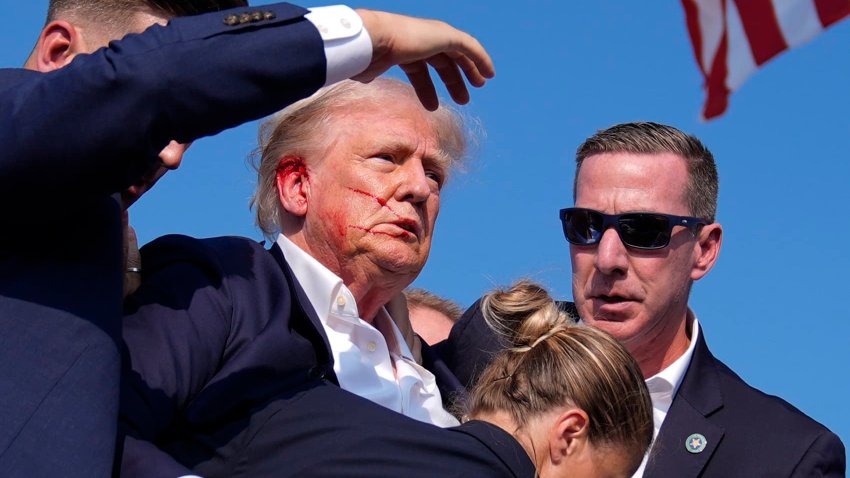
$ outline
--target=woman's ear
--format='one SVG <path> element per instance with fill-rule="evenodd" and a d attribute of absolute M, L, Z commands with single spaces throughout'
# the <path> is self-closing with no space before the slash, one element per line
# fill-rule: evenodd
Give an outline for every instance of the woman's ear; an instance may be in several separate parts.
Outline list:
<path fill-rule="evenodd" d="M 559 465 L 569 457 L 574 455 L 583 449 L 587 442 L 589 430 L 589 417 L 583 410 L 576 408 L 570 408 L 559 415 L 550 430 L 549 437 L 549 448 L 550 460 L 553 465 Z"/>

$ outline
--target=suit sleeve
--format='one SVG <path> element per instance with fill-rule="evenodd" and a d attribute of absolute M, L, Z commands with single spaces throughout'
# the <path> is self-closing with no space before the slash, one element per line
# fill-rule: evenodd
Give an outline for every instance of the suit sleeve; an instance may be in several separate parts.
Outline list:
<path fill-rule="evenodd" d="M 121 399 L 120 428 L 124 440 L 121 460 L 122 476 L 177 476 L 191 473 L 160 448 L 183 418 L 181 412 L 219 369 L 224 356 L 230 331 L 232 305 L 222 275 L 200 250 L 194 252 L 183 244 L 191 239 L 172 235 L 146 246 L 147 252 L 156 254 L 157 260 L 145 267 L 151 271 L 138 291 L 128 299 L 123 327 L 123 337 L 126 344 Z"/>
<path fill-rule="evenodd" d="M 0 137 L 5 149 L 0 161 L 0 200 L 22 199 L 60 188 L 64 194 L 113 193 L 133 184 L 156 163 L 158 153 L 171 139 L 185 143 L 267 115 L 309 95 L 324 84 L 326 71 L 323 42 L 316 28 L 302 16 L 308 11 L 285 3 L 240 10 L 260 13 L 258 19 L 232 25 L 225 20 L 232 10 L 174 19 L 166 26 L 154 26 L 139 34 L 129 35 L 89 55 L 81 55 L 68 66 L 46 74 L 7 69 L 0 77 L 0 109 L 3 113 Z"/>
<path fill-rule="evenodd" d="M 820 477 L 841 478 L 845 477 L 846 461 L 846 455 L 844 446 L 839 438 L 834 434 L 828 431 L 824 431 L 817 438 L 802 457 L 791 476 L 795 478 L 811 478 Z"/>

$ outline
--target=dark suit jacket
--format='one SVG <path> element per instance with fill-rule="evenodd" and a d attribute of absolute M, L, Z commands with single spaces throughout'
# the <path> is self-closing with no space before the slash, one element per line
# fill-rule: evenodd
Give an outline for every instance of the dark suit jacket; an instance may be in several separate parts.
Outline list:
<path fill-rule="evenodd" d="M 13 69 L 0 70 L 0 144 L 0 216 L 4 220 L 0 237 L 0 473 L 4 476 L 108 476 L 112 465 L 118 404 L 119 354 L 115 343 L 119 335 L 122 282 L 122 238 L 119 207 L 112 195 L 133 183 L 158 163 L 157 154 L 172 138 L 184 143 L 263 116 L 315 91 L 326 80 L 322 40 L 313 25 L 302 19 L 303 9 L 285 5 L 262 6 L 276 18 L 237 26 L 224 25 L 224 12 L 173 20 L 168 27 L 154 27 L 139 35 L 132 35 L 90 55 L 81 55 L 65 68 L 47 74 Z"/>
<path fill-rule="evenodd" d="M 768 395 L 748 385 L 708 350 L 702 329 L 692 359 L 653 447 L 644 477 L 817 477 L 822 476 L 843 477 L 845 470 L 845 449 L 837 436 L 780 398 Z M 503 346 L 501 341 L 487 326 L 476 302 L 454 327 L 449 338 L 436 347 L 448 365 L 468 387 L 473 385 L 480 371 Z M 691 453 L 685 449 L 686 438 L 697 433 L 706 437 L 707 445 L 701 453 Z M 573 307 L 567 303 L 561 307 Z"/>
<path fill-rule="evenodd" d="M 456 428 L 443 429 L 408 418 L 341 389 L 327 380 L 316 380 L 288 391 L 254 413 L 244 431 L 227 445 L 226 453 L 214 457 L 200 469 L 205 477 L 317 477 L 432 478 L 436 477 L 479 478 L 533 478 L 536 470 L 527 454 L 515 439 L 498 427 L 484 422 L 470 421 Z"/>
<path fill-rule="evenodd" d="M 256 416 L 291 391 L 319 380 L 338 385 L 328 342 L 319 319 L 276 244 L 269 252 L 252 240 L 230 237 L 199 240 L 184 236 L 165 236 L 142 248 L 144 271 L 142 286 L 128 299 L 123 333 L 129 357 L 122 403 L 121 421 L 128 435 L 124 448 L 122 472 L 125 476 L 179 476 L 191 469 L 207 478 L 230 475 L 230 471 L 222 473 L 222 463 L 231 463 L 242 456 L 245 440 L 252 437 Z M 442 363 L 425 363 L 435 374 L 445 399 L 461 386 Z M 322 427 L 335 427 L 336 419 L 323 420 L 323 408 L 316 406 L 310 415 Z M 436 357 L 425 347 L 423 357 Z"/>

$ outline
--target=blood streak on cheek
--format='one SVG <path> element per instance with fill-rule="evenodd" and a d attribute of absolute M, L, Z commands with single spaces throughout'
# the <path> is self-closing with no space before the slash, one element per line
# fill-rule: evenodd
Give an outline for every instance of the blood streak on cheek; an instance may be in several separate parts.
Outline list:
<path fill-rule="evenodd" d="M 341 238 L 345 238 L 347 229 L 346 227 L 345 220 L 341 212 L 337 212 L 332 215 L 331 221 L 335 226 Z"/>
<path fill-rule="evenodd" d="M 373 199 L 382 207 L 387 209 L 396 216 L 399 217 L 401 216 L 388 205 L 386 200 L 369 192 L 354 188 L 349 187 L 348 189 L 356 193 L 364 195 Z"/>

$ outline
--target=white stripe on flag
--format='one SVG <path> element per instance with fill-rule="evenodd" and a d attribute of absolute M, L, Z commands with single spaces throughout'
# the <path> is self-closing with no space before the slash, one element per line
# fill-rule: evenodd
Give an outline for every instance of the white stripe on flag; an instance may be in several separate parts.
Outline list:
<path fill-rule="evenodd" d="M 799 46 L 808 41 L 823 31 L 823 30 L 817 10 L 812 0 L 772 0 L 779 24 L 786 42 L 791 48 Z"/>
<path fill-rule="evenodd" d="M 710 71 L 722 38 L 724 31 L 724 22 L 722 4 L 723 0 L 699 0 L 697 3 L 699 14 L 699 23 L 701 32 L 702 46 L 703 70 L 707 72 Z"/>
<path fill-rule="evenodd" d="M 737 90 L 754 72 L 757 68 L 748 39 L 742 24 L 740 16 L 734 1 L 728 1 L 727 6 L 727 24 L 728 46 L 727 65 L 728 71 L 726 81 L 726 85 L 732 93 Z"/>

